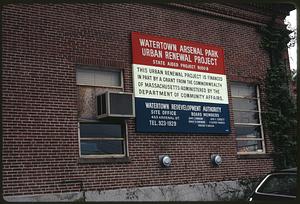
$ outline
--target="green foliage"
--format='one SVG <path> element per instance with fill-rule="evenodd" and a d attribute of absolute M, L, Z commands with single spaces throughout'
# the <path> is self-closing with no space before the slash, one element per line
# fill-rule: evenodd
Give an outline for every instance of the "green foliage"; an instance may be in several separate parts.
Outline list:
<path fill-rule="evenodd" d="M 81 203 L 85 203 L 86 202 L 84 198 L 85 197 L 81 197 L 73 201 L 73 203 L 79 203 L 77 204 Z"/>
<path fill-rule="evenodd" d="M 243 196 L 241 200 L 247 200 L 251 195 L 255 188 L 258 184 L 261 178 L 251 178 L 243 177 L 245 178 L 240 178 L 238 182 L 239 182 L 239 186 L 241 186 L 241 188 L 243 191 Z"/>
<path fill-rule="evenodd" d="M 283 57 L 283 53 L 287 48 L 287 44 L 291 41 L 289 36 L 291 32 L 285 28 L 280 28 L 269 25 L 270 26 L 261 28 L 262 38 L 261 46 L 270 53 L 271 66 L 267 71 L 266 83 L 267 107 L 267 112 L 263 115 L 266 127 L 269 131 L 271 140 L 274 146 L 274 157 L 275 167 L 278 169 L 287 168 L 296 166 L 296 134 L 295 132 L 297 123 L 296 118 L 296 111 L 295 102 L 292 97 L 290 91 L 289 86 L 291 78 L 289 72 L 284 63 Z"/>

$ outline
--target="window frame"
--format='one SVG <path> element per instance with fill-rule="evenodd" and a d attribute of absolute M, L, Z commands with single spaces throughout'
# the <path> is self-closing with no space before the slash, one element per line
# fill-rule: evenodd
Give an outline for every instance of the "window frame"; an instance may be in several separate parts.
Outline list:
<path fill-rule="evenodd" d="M 78 123 L 78 134 L 79 154 L 79 158 L 120 158 L 129 157 L 128 144 L 128 132 L 127 121 L 123 120 L 113 121 L 108 121 L 88 120 L 79 120 Z M 81 141 L 83 140 L 107 140 L 118 141 L 122 140 L 123 142 L 123 148 L 124 154 L 114 154 L 94 155 L 82 155 L 81 152 Z M 86 139 L 88 138 L 82 139 L 81 140 L 80 129 L 80 125 L 81 123 L 90 124 L 120 124 L 121 126 L 121 133 L 123 137 L 122 139 L 120 138 L 109 138 L 109 137 L 94 139 L 96 138 L 92 138 Z"/>
<path fill-rule="evenodd" d="M 234 127 L 239 126 L 249 126 L 253 127 L 255 126 L 260 127 L 260 132 L 261 136 L 260 138 L 252 137 L 237 137 L 237 134 L 235 138 L 236 142 L 237 154 L 240 155 L 251 155 L 266 154 L 266 150 L 265 143 L 264 133 L 261 115 L 261 111 L 260 96 L 259 86 L 256 84 L 252 84 L 236 81 L 232 81 L 231 83 L 231 87 L 236 83 L 244 85 L 250 85 L 255 87 L 256 91 L 256 95 L 255 97 L 251 97 L 235 96 L 231 94 L 232 101 L 234 98 L 257 100 L 257 110 L 233 109 L 235 108 L 232 105 L 233 115 L 233 119 L 235 119 L 234 117 L 234 113 L 235 111 L 246 112 L 258 113 L 258 122 L 260 123 L 243 123 L 235 122 L 234 120 Z M 252 151 L 244 152 L 238 151 L 238 144 L 237 146 L 238 141 L 261 141 L 262 149 L 261 153 L 257 151 Z"/>

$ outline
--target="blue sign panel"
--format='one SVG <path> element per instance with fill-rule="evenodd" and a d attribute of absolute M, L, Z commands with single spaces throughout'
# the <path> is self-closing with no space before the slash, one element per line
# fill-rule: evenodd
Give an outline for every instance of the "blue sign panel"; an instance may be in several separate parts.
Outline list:
<path fill-rule="evenodd" d="M 135 101 L 136 108 L 141 114 L 136 114 L 136 127 L 138 132 L 165 132 L 188 133 L 215 133 L 228 134 L 230 131 L 228 104 L 203 103 L 199 102 L 192 102 L 168 100 L 138 98 Z"/>

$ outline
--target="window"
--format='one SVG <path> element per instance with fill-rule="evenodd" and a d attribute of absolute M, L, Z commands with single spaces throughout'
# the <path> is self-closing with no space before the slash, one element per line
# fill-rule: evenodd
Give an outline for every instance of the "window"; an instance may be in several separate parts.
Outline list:
<path fill-rule="evenodd" d="M 123 157 L 128 156 L 127 145 L 127 127 L 126 120 L 117 120 L 105 119 L 105 121 L 97 120 L 96 97 L 107 91 L 123 91 L 122 71 L 120 70 L 97 69 L 89 67 L 79 66 L 76 74 L 78 89 L 78 101 L 79 139 L 80 157 L 88 158 L 119 157 Z"/>
<path fill-rule="evenodd" d="M 127 149 L 126 140 L 126 122 L 80 122 L 79 126 L 80 144 L 80 157 L 103 157 L 107 156 L 122 157 L 126 156 L 126 147 Z"/>
<path fill-rule="evenodd" d="M 244 84 L 245 83 L 231 82 L 231 88 L 232 98 L 234 117 L 234 124 L 236 131 L 237 148 L 238 154 L 246 154 L 261 153 L 265 153 L 264 140 L 261 119 L 260 100 L 258 87 L 254 85 Z"/>
<path fill-rule="evenodd" d="M 108 87 L 122 87 L 122 72 L 119 70 L 107 70 L 105 69 L 101 70 L 91 69 L 87 69 L 82 67 L 77 69 L 77 85 L 99 86 Z"/>

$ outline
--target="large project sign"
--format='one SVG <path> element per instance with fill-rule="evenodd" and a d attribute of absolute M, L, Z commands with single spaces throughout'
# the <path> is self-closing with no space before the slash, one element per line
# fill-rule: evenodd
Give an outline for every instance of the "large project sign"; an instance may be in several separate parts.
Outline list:
<path fill-rule="evenodd" d="M 133 84 L 135 97 L 136 119 L 136 132 L 162 132 L 185 133 L 230 133 L 229 122 L 228 98 L 227 85 L 224 64 L 224 54 L 223 49 L 215 46 L 169 38 L 132 32 L 132 39 L 133 69 Z"/>

